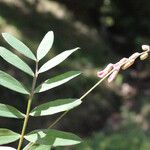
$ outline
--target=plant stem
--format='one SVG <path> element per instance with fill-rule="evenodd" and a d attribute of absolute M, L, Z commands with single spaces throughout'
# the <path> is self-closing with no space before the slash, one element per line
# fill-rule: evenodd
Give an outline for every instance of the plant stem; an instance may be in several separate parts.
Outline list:
<path fill-rule="evenodd" d="M 28 101 L 27 109 L 26 114 L 24 121 L 22 130 L 21 135 L 18 146 L 17 150 L 20 150 L 22 145 L 25 132 L 27 125 L 29 117 L 30 110 L 31 106 L 32 99 L 30 98 Z"/>
<path fill-rule="evenodd" d="M 48 128 L 50 128 L 54 126 L 62 117 L 63 119 L 63 115 L 64 117 L 69 111 L 70 110 L 66 111 L 59 116 Z"/>
<path fill-rule="evenodd" d="M 103 81 L 115 70 L 113 70 L 111 71 L 100 80 L 93 86 L 83 95 L 78 99 L 82 100 L 91 92 Z M 48 128 L 51 128 L 65 116 L 70 110 L 68 110 L 66 111 L 59 116 Z"/>
<path fill-rule="evenodd" d="M 38 75 L 38 61 L 36 61 L 35 74 L 33 78 L 32 86 L 28 101 L 26 112 L 26 114 L 23 125 L 21 133 L 21 136 L 19 141 L 17 150 L 21 150 L 21 148 L 23 141 L 27 125 L 29 119 L 29 115 L 30 111 L 33 98 L 34 94 L 34 90 L 35 88 Z"/>

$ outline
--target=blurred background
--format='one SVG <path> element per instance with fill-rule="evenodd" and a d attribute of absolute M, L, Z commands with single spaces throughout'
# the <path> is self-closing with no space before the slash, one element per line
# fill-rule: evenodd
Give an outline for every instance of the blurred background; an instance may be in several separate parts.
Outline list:
<path fill-rule="evenodd" d="M 33 108 L 39 104 L 61 98 L 78 98 L 99 80 L 96 75 L 97 71 L 102 69 L 110 62 L 115 63 L 123 57 L 127 57 L 136 51 L 141 52 L 141 44 L 149 44 L 150 36 L 150 0 L 128 0 L 124 1 L 116 0 L 43 0 L 0 0 L 0 32 L 9 32 L 18 38 L 31 48 L 34 53 L 46 32 L 50 30 L 54 31 L 55 39 L 52 49 L 48 55 L 42 63 L 65 50 L 77 47 L 82 47 L 80 49 L 60 65 L 44 74 L 40 77 L 39 82 L 69 70 L 81 70 L 82 75 L 66 84 L 39 95 L 36 95 L 32 106 Z M 72 132 L 78 135 L 85 140 L 82 144 L 75 146 L 57 148 L 57 150 L 150 150 L 150 96 L 150 59 L 143 61 L 136 61 L 134 66 L 125 71 L 120 73 L 115 81 L 109 85 L 106 81 L 85 98 L 83 104 L 70 112 L 54 127 L 57 129 Z M 0 102 L 12 105 L 25 112 L 27 101 L 27 97 L 0 87 Z M 1 70 L 6 71 L 25 84 L 30 88 L 31 78 L 26 75 L 4 61 L 0 58 L 0 66 Z M 39 118 L 30 118 L 27 132 L 40 128 L 47 128 L 49 125 L 58 115 Z M 20 133 L 23 121 L 11 119 L 0 118 L 0 127 L 8 128 Z M 11 50 L 12 48 L 0 37 L 0 45 L 4 46 Z M 21 57 L 25 60 L 34 68 L 33 62 L 23 57 Z M 18 144 L 13 142 L 12 147 Z"/>

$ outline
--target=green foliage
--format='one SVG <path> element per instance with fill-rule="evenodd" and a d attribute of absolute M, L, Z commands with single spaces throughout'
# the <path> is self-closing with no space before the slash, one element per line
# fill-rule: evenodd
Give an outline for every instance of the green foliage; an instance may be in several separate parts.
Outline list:
<path fill-rule="evenodd" d="M 76 71 L 69 71 L 71 72 L 67 72 L 58 76 L 56 76 L 52 78 L 45 81 L 35 89 L 35 93 L 38 93 L 43 92 L 50 89 L 54 88 L 63 84 L 74 78 L 79 75 L 80 75 L 80 72 Z"/>
<path fill-rule="evenodd" d="M 39 46 L 37 50 L 37 56 L 38 62 L 40 60 L 48 53 L 52 46 L 54 39 L 54 35 L 52 31 L 49 31 L 44 37 Z"/>
<path fill-rule="evenodd" d="M 57 146 L 63 146 L 79 144 L 82 141 L 79 137 L 73 134 L 65 132 L 49 129 L 42 129 L 33 131 L 25 135 L 25 132 L 28 121 L 29 116 L 41 116 L 50 115 L 65 111 L 65 112 L 78 106 L 82 103 L 80 99 L 62 99 L 49 102 L 36 107 L 31 111 L 30 110 L 34 94 L 35 93 L 40 93 L 58 86 L 63 84 L 80 75 L 80 72 L 76 71 L 70 71 L 49 79 L 44 82 L 36 87 L 36 82 L 38 78 L 39 73 L 44 72 L 54 67 L 63 61 L 74 52 L 79 48 L 77 48 L 72 50 L 68 50 L 58 55 L 50 60 L 46 63 L 38 70 L 38 62 L 48 53 L 52 46 L 54 38 L 54 35 L 52 31 L 49 31 L 44 37 L 37 50 L 37 59 L 34 55 L 30 49 L 24 44 L 13 36 L 7 33 L 3 33 L 2 35 L 7 42 L 15 49 L 19 52 L 23 54 L 27 57 L 35 61 L 35 71 L 34 73 L 28 65 L 21 59 L 17 55 L 3 47 L 0 47 L 0 56 L 9 63 L 24 72 L 32 76 L 33 80 L 32 87 L 30 91 L 26 90 L 22 83 L 10 75 L 0 70 L 0 85 L 1 85 L 11 90 L 24 94 L 28 94 L 28 103 L 27 108 L 26 115 L 23 114 L 18 110 L 14 107 L 4 104 L 0 104 L 0 116 L 5 117 L 21 119 L 24 118 L 24 121 L 21 134 L 16 133 L 7 129 L 0 129 L 0 145 L 10 143 L 15 141 L 19 139 L 18 150 L 21 150 L 22 144 L 24 138 L 30 142 L 23 150 L 29 150 L 27 149 L 34 150 L 50 150 L 52 146 L 56 147 Z"/>
<path fill-rule="evenodd" d="M 5 39 L 8 44 L 10 44 L 10 46 L 11 46 L 16 50 L 27 57 L 31 59 L 36 60 L 36 58 L 32 52 L 26 45 L 16 38 L 8 33 L 2 33 L 3 38 Z"/>
<path fill-rule="evenodd" d="M 79 48 L 74 48 L 76 49 L 70 50 L 65 51 L 58 55 L 53 58 L 47 62 L 40 68 L 38 72 L 41 73 L 53 68 L 54 67 L 59 64 L 63 61 L 74 52 Z"/>
<path fill-rule="evenodd" d="M 15 141 L 19 139 L 20 137 L 20 135 L 10 130 L 1 128 L 0 131 L 0 145 L 5 144 L 7 144 Z"/>
<path fill-rule="evenodd" d="M 55 146 L 53 147 L 60 146 L 65 146 L 79 144 L 81 141 L 81 139 L 77 136 L 71 133 L 65 132 L 60 131 L 51 129 L 46 129 L 42 130 L 37 130 L 33 131 L 25 136 L 25 139 L 31 142 L 35 142 L 41 144 Z"/>
<path fill-rule="evenodd" d="M 31 111 L 30 115 L 33 116 L 43 116 L 50 115 L 65 111 L 72 109 L 75 107 L 76 107 L 82 103 L 82 101 L 81 100 L 71 99 L 58 99 L 60 100 L 56 100 L 51 102 L 45 103 L 36 107 Z"/>
<path fill-rule="evenodd" d="M 29 93 L 20 82 L 10 75 L 0 70 L 0 85 L 4 86 L 5 87 L 20 93 L 25 94 L 29 94 Z"/>
<path fill-rule="evenodd" d="M 5 146 L 0 146 L 0 149 L 5 150 L 17 150 L 11 147 Z"/>
<path fill-rule="evenodd" d="M 19 69 L 32 76 L 34 76 L 34 74 L 30 67 L 16 55 L 11 52 L 5 48 L 4 47 L 0 47 L 0 56 L 9 63 L 13 65 Z"/>
<path fill-rule="evenodd" d="M 4 117 L 13 118 L 19 118 L 17 119 L 21 118 L 20 119 L 25 117 L 26 116 L 14 107 L 9 105 L 1 104 L 0 102 L 0 116 Z"/>
<path fill-rule="evenodd" d="M 29 143 L 26 147 L 25 146 L 23 150 L 28 150 L 30 147 L 30 150 L 50 150 L 51 148 L 51 146 L 49 145 L 45 145 L 34 143 L 36 144 Z"/>

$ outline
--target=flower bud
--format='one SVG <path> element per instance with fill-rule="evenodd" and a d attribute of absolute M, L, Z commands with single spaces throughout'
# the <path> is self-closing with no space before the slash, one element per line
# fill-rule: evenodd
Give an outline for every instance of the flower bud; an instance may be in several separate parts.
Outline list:
<path fill-rule="evenodd" d="M 142 45 L 142 50 L 146 51 L 149 50 L 150 50 L 150 46 L 148 45 Z"/>
<path fill-rule="evenodd" d="M 128 58 L 130 59 L 134 59 L 134 60 L 141 55 L 140 54 L 140 53 L 137 52 L 133 54 Z"/>
<path fill-rule="evenodd" d="M 102 78 L 107 74 L 113 69 L 113 64 L 109 63 L 111 64 L 108 64 L 104 70 L 97 72 L 97 76 L 100 78 Z"/>
<path fill-rule="evenodd" d="M 119 71 L 116 70 L 109 76 L 108 81 L 109 83 L 113 81 L 117 76 Z"/>
<path fill-rule="evenodd" d="M 132 65 L 133 65 L 135 60 L 132 59 L 130 60 L 122 66 L 123 71 L 124 70 L 128 68 Z"/>
<path fill-rule="evenodd" d="M 140 56 L 140 60 L 146 60 L 144 59 L 148 58 L 148 53 L 146 52 L 144 53 Z"/>
<path fill-rule="evenodd" d="M 128 59 L 129 58 L 124 58 L 126 57 L 122 58 L 119 62 L 120 64 L 125 63 Z"/>

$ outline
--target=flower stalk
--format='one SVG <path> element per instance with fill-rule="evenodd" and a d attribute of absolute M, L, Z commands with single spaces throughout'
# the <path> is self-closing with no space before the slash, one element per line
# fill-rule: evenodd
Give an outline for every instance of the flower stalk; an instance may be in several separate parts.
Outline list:
<path fill-rule="evenodd" d="M 113 63 L 108 64 L 105 69 L 99 72 L 97 72 L 97 76 L 100 78 L 101 78 L 94 86 L 89 89 L 86 93 L 82 95 L 79 99 L 82 100 L 90 93 L 101 83 L 109 76 L 108 81 L 109 83 L 113 81 L 117 76 L 119 72 L 121 69 L 124 70 L 128 68 L 134 64 L 135 61 L 139 56 L 141 60 L 145 60 L 148 56 L 148 54 L 150 51 L 150 46 L 148 45 L 142 45 L 142 48 L 143 52 L 139 53 L 137 52 L 133 54 L 128 58 L 123 58 L 118 62 L 115 64 L 111 64 Z M 51 128 L 63 118 L 69 111 L 70 110 L 66 111 L 59 116 L 48 128 Z"/>
<path fill-rule="evenodd" d="M 134 64 L 135 60 L 139 57 L 140 57 L 140 60 L 145 60 L 148 56 L 149 51 L 150 53 L 150 46 L 146 45 L 142 45 L 143 52 L 139 53 L 137 52 L 133 54 L 128 58 L 123 58 L 118 62 L 114 64 L 111 63 L 106 66 L 106 68 L 101 71 L 97 72 L 97 76 L 100 78 L 102 78 L 84 94 L 79 98 L 79 99 L 83 101 L 84 98 L 90 93 L 100 84 L 108 77 L 108 81 L 109 83 L 113 81 L 114 81 L 118 74 L 121 69 L 124 70 L 128 68 Z M 64 112 L 47 128 L 51 128 L 57 124 L 70 110 Z M 34 144 L 35 143 L 30 143 L 28 149 Z"/>

